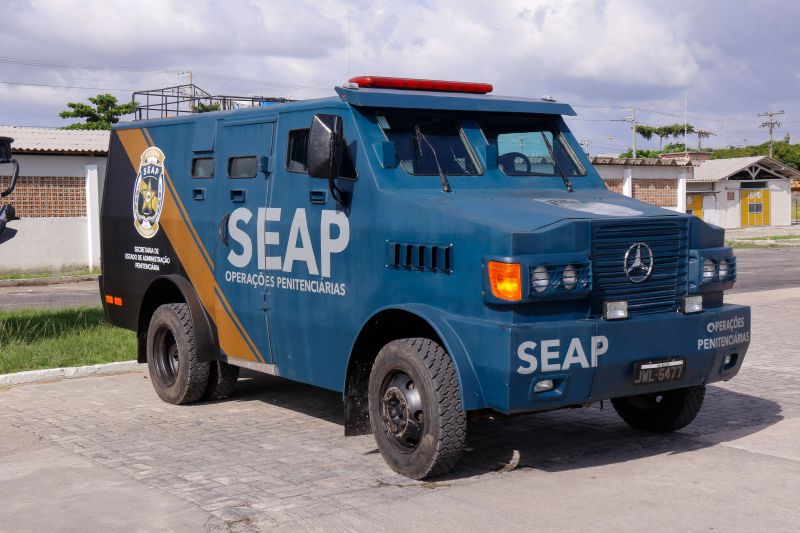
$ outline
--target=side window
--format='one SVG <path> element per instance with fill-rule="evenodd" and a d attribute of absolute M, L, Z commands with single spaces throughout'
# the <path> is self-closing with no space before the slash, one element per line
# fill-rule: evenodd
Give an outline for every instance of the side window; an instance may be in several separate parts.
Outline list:
<path fill-rule="evenodd" d="M 309 129 L 303 129 L 293 130 L 289 132 L 286 165 L 287 170 L 294 172 L 307 172 L 308 166 L 308 143 Z M 338 177 L 356 179 L 357 174 L 345 139 L 345 147 L 343 154 Z"/>
<path fill-rule="evenodd" d="M 214 178 L 214 158 L 206 157 L 194 158 L 192 161 L 192 165 L 191 174 L 192 178 Z"/>
<path fill-rule="evenodd" d="M 253 178 L 256 176 L 258 169 L 258 158 L 255 156 L 242 156 L 238 157 L 231 157 L 228 161 L 228 176 L 231 178 Z"/>
<path fill-rule="evenodd" d="M 308 143 L 309 129 L 303 129 L 293 130 L 289 132 L 286 165 L 287 170 L 294 172 L 306 172 L 308 167 Z"/>

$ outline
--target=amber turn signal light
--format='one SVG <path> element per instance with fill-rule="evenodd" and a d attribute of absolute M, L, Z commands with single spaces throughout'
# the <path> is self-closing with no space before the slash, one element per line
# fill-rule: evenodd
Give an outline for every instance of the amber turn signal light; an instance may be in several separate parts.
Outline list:
<path fill-rule="evenodd" d="M 488 261 L 488 274 L 492 293 L 496 298 L 509 301 L 517 301 L 522 299 L 522 291 L 521 272 L 520 265 L 515 263 L 504 263 L 493 261 Z"/>

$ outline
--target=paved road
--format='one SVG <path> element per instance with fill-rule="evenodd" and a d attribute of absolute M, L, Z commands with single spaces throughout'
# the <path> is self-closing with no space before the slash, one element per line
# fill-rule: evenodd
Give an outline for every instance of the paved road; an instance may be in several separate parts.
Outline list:
<path fill-rule="evenodd" d="M 337 394 L 267 376 L 250 376 L 241 380 L 238 396 L 227 401 L 178 407 L 160 402 L 143 373 L 17 387 L 0 392 L 0 521 L 17 531 L 160 530 L 262 531 L 274 528 L 303 531 L 429 530 L 444 531 L 530 530 L 671 531 L 795 531 L 800 518 L 797 492 L 800 487 L 800 362 L 795 353 L 794 331 L 800 319 L 800 288 L 732 295 L 730 300 L 753 304 L 753 344 L 739 376 L 729 382 L 710 386 L 703 411 L 692 425 L 673 435 L 650 435 L 631 430 L 608 408 L 575 409 L 471 424 L 467 452 L 457 473 L 431 483 L 414 482 L 393 474 L 384 464 L 371 436 L 343 438 L 341 402 Z"/>
<path fill-rule="evenodd" d="M 800 287 L 800 247 L 774 249 L 741 249 L 736 251 L 738 259 L 738 280 L 733 292 L 750 292 L 788 287 Z M 54 308 L 84 305 L 100 305 L 100 297 L 96 281 L 28 287 L 0 287 L 0 310 L 8 310 L 30 308 Z"/>
<path fill-rule="evenodd" d="M 86 281 L 84 282 L 74 282 L 34 286 L 22 286 L 0 287 L 0 310 L 9 310 L 39 308 L 48 308 L 52 309 L 79 306 L 95 306 L 100 305 L 98 281 Z"/>
<path fill-rule="evenodd" d="M 783 288 L 800 287 L 800 246 L 770 249 L 736 249 L 735 253 L 737 257 L 737 281 L 731 293 L 744 292 L 750 292 Z"/>

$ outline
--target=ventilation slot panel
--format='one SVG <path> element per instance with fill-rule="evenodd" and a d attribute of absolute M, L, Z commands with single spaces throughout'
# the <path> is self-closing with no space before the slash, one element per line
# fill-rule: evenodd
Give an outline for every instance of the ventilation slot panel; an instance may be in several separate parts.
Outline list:
<path fill-rule="evenodd" d="M 442 245 L 392 242 L 387 242 L 387 257 L 386 264 L 387 268 L 446 273 L 452 273 L 453 265 L 452 245 Z"/>

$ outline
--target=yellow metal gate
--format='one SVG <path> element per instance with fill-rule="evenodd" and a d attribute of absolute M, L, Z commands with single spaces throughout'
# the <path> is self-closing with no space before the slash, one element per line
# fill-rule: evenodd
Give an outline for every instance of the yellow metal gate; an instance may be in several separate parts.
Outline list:
<path fill-rule="evenodd" d="M 770 225 L 770 191 L 767 189 L 751 190 L 740 189 L 741 209 L 741 227 Z"/>
<path fill-rule="evenodd" d="M 687 194 L 686 209 L 687 214 L 691 214 L 701 219 L 703 218 L 703 195 L 699 194 Z"/>

